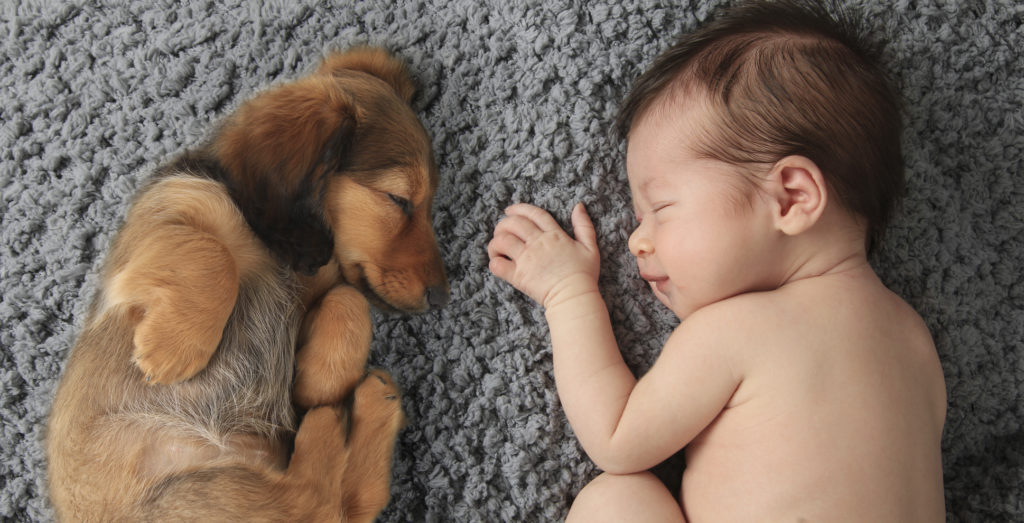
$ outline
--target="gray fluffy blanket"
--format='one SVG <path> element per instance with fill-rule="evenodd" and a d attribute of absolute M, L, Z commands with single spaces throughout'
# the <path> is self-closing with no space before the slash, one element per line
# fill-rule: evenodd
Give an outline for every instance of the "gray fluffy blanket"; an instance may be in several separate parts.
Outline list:
<path fill-rule="evenodd" d="M 0 408 L 0 520 L 50 520 L 41 440 L 52 393 L 96 283 L 95 271 L 134 191 L 158 162 L 201 141 L 213 123 L 258 89 L 312 70 L 326 50 L 366 43 L 387 46 L 407 62 L 420 89 L 413 102 L 432 135 L 443 179 L 435 204 L 435 225 L 452 284 L 452 302 L 445 309 L 415 318 L 377 314 L 372 362 L 391 371 L 403 389 L 409 423 L 397 442 L 391 503 L 381 517 L 387 521 L 550 521 L 562 518 L 576 492 L 597 472 L 575 441 L 555 394 L 546 327 L 541 309 L 488 273 L 485 245 L 506 204 L 525 200 L 546 207 L 565 223 L 572 202 L 585 201 L 596 221 L 603 253 L 602 285 L 627 362 L 640 374 L 648 368 L 673 324 L 638 278 L 625 244 L 631 220 L 621 145 L 609 133 L 611 117 L 634 77 L 677 35 L 709 16 L 719 0 L 429 0 L 336 2 L 159 1 L 142 3 L 0 2 Z M 910 193 L 874 264 L 884 281 L 920 311 L 934 335 L 948 384 L 949 411 L 943 447 L 949 521 L 1024 521 L 1024 277 L 1020 269 L 1024 250 L 1024 133 L 1024 7 L 1013 0 L 860 0 L 854 4 L 888 47 L 887 61 L 899 77 L 907 103 L 905 140 Z"/>

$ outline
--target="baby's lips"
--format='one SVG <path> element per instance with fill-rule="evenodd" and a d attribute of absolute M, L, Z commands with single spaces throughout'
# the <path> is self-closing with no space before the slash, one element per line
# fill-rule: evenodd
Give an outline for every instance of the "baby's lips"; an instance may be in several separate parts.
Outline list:
<path fill-rule="evenodd" d="M 648 282 L 654 282 L 659 281 L 666 278 L 663 276 L 656 276 L 646 272 L 640 269 L 640 277 L 644 280 Z"/>

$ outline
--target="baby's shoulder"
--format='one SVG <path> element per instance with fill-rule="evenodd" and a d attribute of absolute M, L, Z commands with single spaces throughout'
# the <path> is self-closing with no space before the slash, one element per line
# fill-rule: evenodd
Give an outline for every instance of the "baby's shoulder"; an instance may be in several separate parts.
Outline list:
<path fill-rule="evenodd" d="M 788 308 L 787 304 L 793 302 L 792 298 L 778 291 L 774 291 L 745 293 L 712 303 L 697 310 L 686 319 L 693 328 L 706 328 L 717 329 L 725 325 L 742 330 L 749 328 L 761 328 L 765 325 L 776 322 L 778 315 Z"/>
<path fill-rule="evenodd" d="M 763 338 L 765 334 L 779 327 L 781 319 L 779 306 L 783 302 L 773 293 L 763 293 L 759 292 L 742 294 L 704 306 L 685 318 L 672 336 L 690 341 L 697 340 L 716 345 L 721 349 L 731 346 L 745 346 L 748 341 Z"/>

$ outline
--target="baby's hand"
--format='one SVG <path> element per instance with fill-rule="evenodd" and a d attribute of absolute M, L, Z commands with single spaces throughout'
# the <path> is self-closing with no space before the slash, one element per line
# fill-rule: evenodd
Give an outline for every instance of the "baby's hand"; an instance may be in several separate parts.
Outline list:
<path fill-rule="evenodd" d="M 572 213 L 572 223 L 576 240 L 571 239 L 548 212 L 529 204 L 515 204 L 506 209 L 507 217 L 501 220 L 495 228 L 494 237 L 488 245 L 489 265 L 491 272 L 526 294 L 546 308 L 585 293 L 598 292 L 597 285 L 600 259 L 594 227 L 582 204 L 577 204 Z"/>

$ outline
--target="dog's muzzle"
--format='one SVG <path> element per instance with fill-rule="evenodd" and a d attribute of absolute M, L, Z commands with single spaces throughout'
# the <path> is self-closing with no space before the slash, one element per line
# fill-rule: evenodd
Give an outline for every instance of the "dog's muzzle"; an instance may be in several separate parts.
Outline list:
<path fill-rule="evenodd" d="M 427 287 L 426 294 L 427 302 L 430 308 L 439 308 L 443 307 L 448 303 L 450 295 L 447 288 L 439 286 Z"/>

